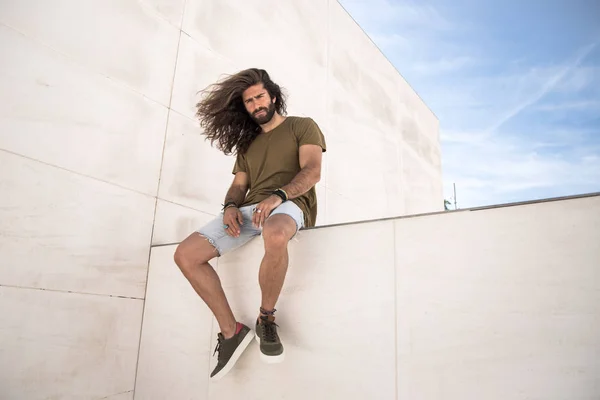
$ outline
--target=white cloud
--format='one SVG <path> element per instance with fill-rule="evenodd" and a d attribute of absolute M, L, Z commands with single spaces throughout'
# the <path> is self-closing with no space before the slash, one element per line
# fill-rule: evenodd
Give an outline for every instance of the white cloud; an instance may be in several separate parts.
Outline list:
<path fill-rule="evenodd" d="M 460 70 L 467 67 L 477 65 L 477 61 L 475 58 L 467 56 L 458 56 L 460 57 L 448 58 L 442 58 L 430 61 L 423 61 L 415 63 L 412 68 L 415 72 L 425 75 L 432 75 L 454 71 Z"/>
<path fill-rule="evenodd" d="M 464 144 L 468 144 L 475 145 L 483 142 L 490 136 L 484 132 L 476 131 L 477 132 L 454 131 L 452 130 L 442 129 L 440 133 L 440 139 L 445 143 Z"/>
<path fill-rule="evenodd" d="M 558 102 L 541 104 L 535 107 L 535 110 L 540 111 L 556 112 L 557 111 L 571 111 L 575 110 L 582 111 L 589 111 L 596 110 L 600 115 L 600 100 L 580 100 L 578 101 L 574 101 Z"/>
<path fill-rule="evenodd" d="M 567 75 L 580 65 L 580 64 L 592 51 L 596 46 L 595 42 L 594 44 L 582 48 L 574 59 L 546 80 L 535 92 L 523 101 L 516 104 L 513 108 L 503 115 L 493 124 L 486 129 L 490 132 L 494 132 L 501 126 L 527 108 L 536 103 L 557 86 L 563 79 Z"/>
<path fill-rule="evenodd" d="M 385 30 L 388 28 L 402 29 L 406 30 L 415 29 L 442 30 L 455 29 L 456 26 L 440 14 L 435 7 L 415 1 L 405 1 L 401 2 L 385 0 L 343 0 L 342 5 L 352 16 L 360 16 L 360 24 L 366 31 Z"/>
<path fill-rule="evenodd" d="M 556 86 L 554 90 L 556 92 L 569 94 L 576 93 L 589 88 L 591 84 L 596 83 L 596 88 L 600 90 L 600 67 L 589 66 L 581 66 L 575 69 Z"/>
<path fill-rule="evenodd" d="M 541 194 L 535 198 L 544 197 L 545 193 L 558 192 L 564 195 L 600 190 L 600 147 L 591 147 L 582 140 L 573 142 L 569 137 L 563 137 L 560 132 L 556 135 L 549 134 L 553 139 L 553 147 L 568 148 L 567 152 L 552 151 L 552 147 L 543 146 L 522 136 L 504 134 L 482 139 L 484 135 L 480 133 L 461 134 L 454 133 L 449 135 L 460 140 L 446 141 L 442 144 L 443 165 L 446 199 L 452 195 L 452 183 L 457 183 L 458 203 L 461 208 L 523 200 L 523 193 L 528 193 L 528 197 L 533 196 L 534 190 Z M 583 132 L 579 137 L 585 137 L 587 132 Z M 442 131 L 441 137 L 448 135 Z"/>
<path fill-rule="evenodd" d="M 446 199 L 452 195 L 452 182 L 457 184 L 459 208 L 538 198 L 559 193 L 563 195 L 600 190 L 600 146 L 596 140 L 596 147 L 586 147 L 600 135 L 600 130 L 576 124 L 569 128 L 570 113 L 599 110 L 600 82 L 600 69 L 585 62 L 590 54 L 598 48 L 597 43 L 583 46 L 570 57 L 558 63 L 532 63 L 530 54 L 509 58 L 474 46 L 477 31 L 464 35 L 468 16 L 463 22 L 450 20 L 438 10 L 421 2 L 377 0 L 373 1 L 343 0 L 344 4 L 374 41 L 440 119 L 440 132 Z M 561 122 L 560 129 L 551 125 L 555 121 Z"/>
<path fill-rule="evenodd" d="M 414 45 L 415 44 L 404 36 L 397 33 L 386 34 L 376 33 L 369 35 L 369 36 L 377 46 L 385 53 L 388 51 L 398 51 L 402 52 L 411 51 Z"/>

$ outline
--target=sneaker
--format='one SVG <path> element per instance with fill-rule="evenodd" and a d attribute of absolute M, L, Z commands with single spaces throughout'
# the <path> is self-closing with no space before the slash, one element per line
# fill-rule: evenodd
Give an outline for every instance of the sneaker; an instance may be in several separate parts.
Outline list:
<path fill-rule="evenodd" d="M 283 361 L 284 357 L 284 349 L 277 332 L 277 325 L 274 321 L 274 317 L 260 316 L 256 323 L 256 340 L 260 343 L 261 358 L 264 362 L 271 363 L 278 363 Z"/>
<path fill-rule="evenodd" d="M 218 339 L 214 354 L 218 352 L 218 361 L 216 366 L 210 376 L 211 380 L 218 380 L 227 374 L 232 368 L 251 341 L 253 336 L 249 327 L 238 322 L 237 333 L 232 337 L 226 340 L 221 333 L 218 333 Z"/>

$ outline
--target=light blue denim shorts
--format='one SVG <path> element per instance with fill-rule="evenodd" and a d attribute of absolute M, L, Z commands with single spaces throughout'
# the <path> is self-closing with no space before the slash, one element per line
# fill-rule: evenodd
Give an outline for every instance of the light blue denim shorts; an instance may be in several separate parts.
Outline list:
<path fill-rule="evenodd" d="M 240 208 L 243 218 L 243 223 L 239 237 L 229 236 L 224 227 L 223 218 L 224 213 L 222 212 L 211 221 L 196 231 L 207 239 L 216 249 L 220 257 L 233 250 L 242 246 L 254 238 L 261 235 L 263 228 L 256 228 L 252 223 L 253 212 L 256 204 L 245 206 Z M 304 225 L 304 216 L 303 212 L 296 204 L 291 201 L 286 201 L 273 210 L 270 215 L 282 214 L 289 215 L 296 223 L 296 234 Z"/>

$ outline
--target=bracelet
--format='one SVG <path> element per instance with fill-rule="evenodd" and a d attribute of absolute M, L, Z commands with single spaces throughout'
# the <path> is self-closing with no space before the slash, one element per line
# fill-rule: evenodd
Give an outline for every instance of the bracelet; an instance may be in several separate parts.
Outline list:
<path fill-rule="evenodd" d="M 278 189 L 274 191 L 273 194 L 276 195 L 281 198 L 283 202 L 288 201 L 289 198 L 288 197 L 287 193 L 282 189 Z"/>
<path fill-rule="evenodd" d="M 236 203 L 232 201 L 228 202 L 224 205 L 222 210 L 224 211 L 228 208 L 230 207 L 234 207 L 238 208 L 238 207 Z"/>

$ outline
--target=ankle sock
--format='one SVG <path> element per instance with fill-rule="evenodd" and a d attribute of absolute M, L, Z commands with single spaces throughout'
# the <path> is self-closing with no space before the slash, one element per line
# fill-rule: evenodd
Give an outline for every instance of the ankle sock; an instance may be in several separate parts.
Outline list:
<path fill-rule="evenodd" d="M 241 330 L 243 326 L 241 323 L 237 322 L 236 324 L 236 328 L 235 335 L 239 334 L 239 333 Z"/>

